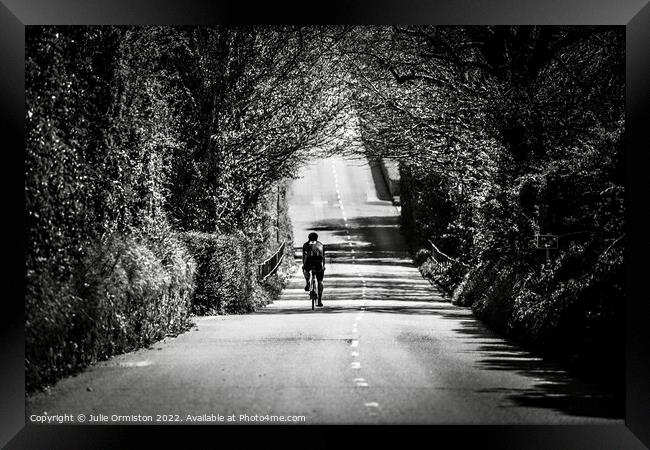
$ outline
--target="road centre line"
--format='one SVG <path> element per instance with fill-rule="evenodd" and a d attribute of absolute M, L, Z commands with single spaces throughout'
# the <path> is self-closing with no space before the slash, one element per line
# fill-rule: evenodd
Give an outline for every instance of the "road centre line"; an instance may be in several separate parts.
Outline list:
<path fill-rule="evenodd" d="M 368 387 L 368 385 L 367 381 L 363 378 L 355 378 L 354 381 L 357 387 Z"/>

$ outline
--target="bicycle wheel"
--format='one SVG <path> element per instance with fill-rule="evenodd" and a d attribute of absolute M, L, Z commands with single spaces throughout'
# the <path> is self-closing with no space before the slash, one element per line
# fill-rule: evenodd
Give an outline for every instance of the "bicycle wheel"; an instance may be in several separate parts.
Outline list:
<path fill-rule="evenodd" d="M 315 288 L 315 276 L 313 272 L 312 272 L 311 276 L 310 285 L 310 292 L 311 306 L 313 311 L 315 308 L 315 303 L 317 296 L 317 294 Z"/>

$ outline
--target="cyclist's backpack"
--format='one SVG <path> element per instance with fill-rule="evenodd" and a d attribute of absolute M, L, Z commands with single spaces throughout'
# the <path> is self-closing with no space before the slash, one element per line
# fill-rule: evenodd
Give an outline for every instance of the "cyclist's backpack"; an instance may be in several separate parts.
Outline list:
<path fill-rule="evenodd" d="M 321 270 L 323 266 L 324 252 L 323 245 L 319 242 L 309 242 L 305 245 L 303 249 L 305 256 L 305 265 L 307 269 L 313 268 L 317 270 Z"/>

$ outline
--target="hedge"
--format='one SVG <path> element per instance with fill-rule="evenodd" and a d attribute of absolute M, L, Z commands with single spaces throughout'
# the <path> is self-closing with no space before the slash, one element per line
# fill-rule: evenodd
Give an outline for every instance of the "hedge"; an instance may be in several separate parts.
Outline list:
<path fill-rule="evenodd" d="M 26 389 L 30 391 L 80 370 L 90 364 L 117 354 L 146 346 L 170 334 L 176 334 L 190 328 L 190 304 L 195 264 L 180 242 L 167 231 L 153 236 L 113 234 L 89 247 L 75 274 L 64 280 L 52 277 L 53 270 L 45 262 L 26 273 Z"/>
<path fill-rule="evenodd" d="M 222 234 L 194 232 L 183 232 L 178 234 L 179 239 L 183 242 L 196 261 L 195 288 L 192 297 L 192 312 L 198 315 L 221 314 L 238 314 L 252 312 L 278 298 L 286 284 L 289 268 L 292 262 L 293 241 L 291 224 L 286 203 L 286 186 L 282 186 L 282 196 L 276 210 L 274 197 L 270 195 L 260 206 L 260 223 L 264 225 L 258 234 L 254 233 L 246 234 L 240 231 Z M 262 281 L 258 278 L 257 265 L 277 250 L 276 232 L 272 222 L 277 223 L 278 237 L 286 239 L 285 257 L 276 275 Z M 279 214 L 279 220 L 274 222 L 271 212 L 275 209 L 275 220 Z"/>

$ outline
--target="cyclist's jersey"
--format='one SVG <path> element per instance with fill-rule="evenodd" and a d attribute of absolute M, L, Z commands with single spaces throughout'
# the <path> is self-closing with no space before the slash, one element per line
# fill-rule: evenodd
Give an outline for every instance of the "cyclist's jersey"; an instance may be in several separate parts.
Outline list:
<path fill-rule="evenodd" d="M 306 270 L 310 270 L 313 269 L 317 271 L 321 271 L 324 269 L 325 261 L 325 254 L 324 245 L 319 241 L 309 241 L 304 244 L 302 249 L 303 253 L 303 263 Z"/>

